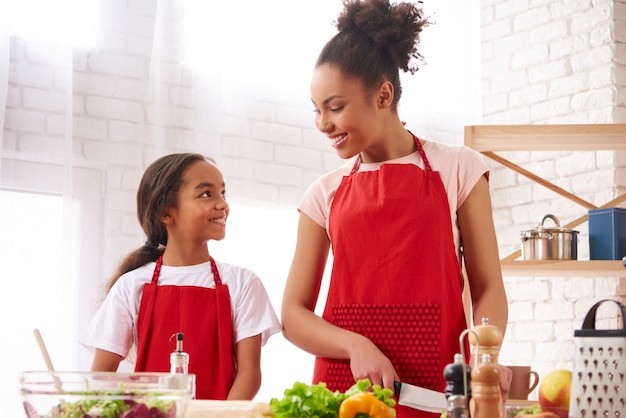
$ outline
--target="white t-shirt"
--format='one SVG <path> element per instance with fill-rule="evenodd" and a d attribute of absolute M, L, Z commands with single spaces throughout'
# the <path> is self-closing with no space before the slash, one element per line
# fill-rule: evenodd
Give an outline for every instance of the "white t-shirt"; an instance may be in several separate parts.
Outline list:
<path fill-rule="evenodd" d="M 156 263 L 151 262 L 121 276 L 111 289 L 102 305 L 86 330 L 79 339 L 80 343 L 91 350 L 98 348 L 115 353 L 125 358 L 128 354 L 131 346 L 137 346 L 137 321 L 142 293 L 144 284 L 151 282 Z M 215 261 L 222 283 L 228 286 L 231 302 L 234 338 L 236 342 L 255 335 L 261 334 L 264 345 L 270 336 L 281 331 L 282 329 L 266 291 L 259 277 L 253 272 L 244 268 Z M 210 288 L 215 288 L 215 284 L 210 261 L 198 265 L 177 267 L 162 265 L 158 285 L 196 286 Z"/>
<path fill-rule="evenodd" d="M 461 264 L 460 232 L 457 217 L 457 211 L 468 196 L 482 175 L 489 177 L 489 173 L 479 153 L 469 147 L 430 141 L 427 141 L 422 145 L 428 161 L 433 171 L 438 171 L 447 194 L 450 210 L 454 241 L 459 261 Z M 298 209 L 328 231 L 328 214 L 336 191 L 343 177 L 349 175 L 354 165 L 357 156 L 347 161 L 338 168 L 320 177 L 310 185 L 299 205 Z M 424 169 L 424 164 L 418 151 L 403 157 L 378 163 L 361 163 L 358 171 L 371 171 L 378 170 L 382 164 L 414 164 Z"/>

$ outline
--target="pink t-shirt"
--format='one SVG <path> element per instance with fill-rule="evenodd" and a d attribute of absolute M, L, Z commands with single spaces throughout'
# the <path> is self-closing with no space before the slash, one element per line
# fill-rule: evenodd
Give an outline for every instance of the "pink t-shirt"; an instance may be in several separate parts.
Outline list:
<path fill-rule="evenodd" d="M 429 141 L 422 146 L 433 171 L 438 171 L 447 194 L 450 210 L 454 241 L 460 264 L 461 260 L 460 233 L 457 217 L 457 211 L 483 174 L 488 177 L 489 173 L 479 153 L 469 147 Z M 345 162 L 338 168 L 320 177 L 309 186 L 300 203 L 298 209 L 328 231 L 328 215 L 333 198 L 343 176 L 349 175 L 356 157 Z M 417 150 L 415 152 L 403 157 L 379 163 L 360 164 L 359 171 L 373 171 L 379 169 L 382 164 L 415 164 L 424 170 L 424 164 Z"/>

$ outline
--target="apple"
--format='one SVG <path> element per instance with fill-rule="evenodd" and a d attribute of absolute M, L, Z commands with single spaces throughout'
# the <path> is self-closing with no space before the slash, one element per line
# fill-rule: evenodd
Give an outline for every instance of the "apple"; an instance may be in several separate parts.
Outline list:
<path fill-rule="evenodd" d="M 572 378 L 572 371 L 563 369 L 557 369 L 546 374 L 540 382 L 538 390 L 538 401 L 543 412 L 553 412 L 561 418 L 568 418 L 569 412 L 570 397 Z"/>

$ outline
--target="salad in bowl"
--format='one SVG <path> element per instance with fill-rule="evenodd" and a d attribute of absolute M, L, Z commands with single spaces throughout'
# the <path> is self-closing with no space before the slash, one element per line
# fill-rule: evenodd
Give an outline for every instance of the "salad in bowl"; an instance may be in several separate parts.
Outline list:
<path fill-rule="evenodd" d="M 20 379 L 20 390 L 25 412 L 27 418 L 182 418 L 189 402 L 195 395 L 195 374 L 97 372 L 62 372 L 28 371 L 22 373 Z"/>

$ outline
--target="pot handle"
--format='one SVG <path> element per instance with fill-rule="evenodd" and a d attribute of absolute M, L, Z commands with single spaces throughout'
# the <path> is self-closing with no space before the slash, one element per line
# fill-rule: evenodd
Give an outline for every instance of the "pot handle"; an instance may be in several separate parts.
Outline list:
<path fill-rule="evenodd" d="M 560 227 L 560 223 L 556 216 L 555 216 L 551 214 L 548 214 L 544 216 L 541 222 L 542 227 L 546 219 L 552 219 L 552 221 L 557 225 L 555 226 Z"/>

